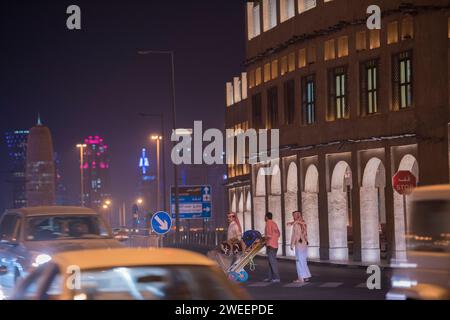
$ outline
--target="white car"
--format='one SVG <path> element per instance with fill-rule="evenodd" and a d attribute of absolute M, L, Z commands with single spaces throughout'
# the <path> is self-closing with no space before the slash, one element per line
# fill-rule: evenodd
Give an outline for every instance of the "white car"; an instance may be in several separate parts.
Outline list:
<path fill-rule="evenodd" d="M 450 185 L 440 185 L 417 188 L 411 196 L 412 206 L 407 218 L 408 231 L 407 236 L 407 261 L 401 262 L 393 267 L 398 267 L 393 273 L 391 280 L 392 288 L 386 298 L 390 300 L 450 300 Z"/>
<path fill-rule="evenodd" d="M 38 207 L 7 210 L 0 219 L 0 298 L 4 295 L 8 296 L 18 281 L 26 276 L 30 270 L 49 261 L 54 254 L 64 251 L 72 251 L 85 249 L 125 247 L 115 239 L 109 226 L 99 213 L 87 208 L 51 206 L 52 207 Z"/>
<path fill-rule="evenodd" d="M 248 295 L 237 284 L 233 283 L 220 271 L 215 263 L 204 256 L 184 250 L 147 248 L 135 249 L 126 248 L 122 249 L 103 249 L 67 252 L 57 254 L 47 263 L 38 268 L 19 284 L 12 296 L 12 300 L 223 300 L 248 299 Z"/>

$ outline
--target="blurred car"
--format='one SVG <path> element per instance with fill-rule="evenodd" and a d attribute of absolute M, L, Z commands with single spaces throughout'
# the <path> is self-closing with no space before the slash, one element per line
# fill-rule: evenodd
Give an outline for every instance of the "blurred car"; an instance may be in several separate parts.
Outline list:
<path fill-rule="evenodd" d="M 99 214 L 90 209 L 74 207 L 58 207 L 47 207 L 25 208 L 6 211 L 0 221 L 0 287 L 3 293 L 12 289 L 19 280 L 27 275 L 28 271 L 50 261 L 55 253 L 63 251 L 71 251 L 84 249 L 124 247 L 119 241 L 115 240 L 109 227 Z"/>
<path fill-rule="evenodd" d="M 398 268 L 393 271 L 391 280 L 392 288 L 385 297 L 390 300 L 450 300 L 450 184 L 417 188 L 411 195 L 411 208 L 407 220 L 408 227 L 407 238 L 407 261 L 398 263 L 392 266 Z"/>
<path fill-rule="evenodd" d="M 248 299 L 246 292 L 236 284 L 230 281 L 214 262 L 201 255 L 187 251 L 175 249 L 167 249 L 145 248 L 137 249 L 126 248 L 120 249 L 88 250 L 56 254 L 50 262 L 38 268 L 19 284 L 11 300 L 223 300 Z"/>
<path fill-rule="evenodd" d="M 114 228 L 113 230 L 113 234 L 115 239 L 122 242 L 127 241 L 129 240 L 130 234 L 130 229 L 123 227 L 119 228 Z"/>

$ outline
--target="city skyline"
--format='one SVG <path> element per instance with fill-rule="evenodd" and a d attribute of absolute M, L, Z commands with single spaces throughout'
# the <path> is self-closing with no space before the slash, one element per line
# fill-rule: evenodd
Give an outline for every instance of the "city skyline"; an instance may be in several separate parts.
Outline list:
<path fill-rule="evenodd" d="M 79 4 L 83 9 L 84 28 L 78 32 L 66 30 L 66 5 L 48 0 L 23 6 L 12 2 L 0 13 L 1 21 L 10 28 L 16 30 L 16 34 L 2 33 L 2 41 L 9 43 L 0 54 L 2 71 L 0 78 L 0 106 L 4 113 L 0 120 L 0 132 L 31 127 L 39 112 L 54 134 L 54 145 L 60 156 L 64 181 L 70 198 L 78 199 L 79 187 L 78 153 L 75 147 L 86 133 L 103 136 L 111 143 L 112 193 L 122 200 L 130 201 L 135 197 L 136 173 L 136 160 L 133 155 L 139 154 L 142 146 L 152 147 L 148 137 L 160 131 L 159 119 L 143 118 L 138 115 L 143 112 L 164 113 L 167 120 L 171 118 L 170 105 L 170 61 L 162 56 L 138 56 L 137 51 L 149 49 L 170 49 L 175 50 L 176 82 L 180 84 L 177 94 L 179 128 L 191 125 L 194 120 L 202 120 L 210 127 L 223 128 L 222 111 L 224 93 L 222 85 L 229 76 L 229 70 L 239 70 L 239 65 L 244 59 L 244 39 L 240 31 L 244 27 L 245 12 L 239 2 L 214 3 L 207 1 L 177 4 L 177 11 L 184 14 L 173 14 L 174 7 L 168 3 L 150 3 L 136 2 L 124 12 L 120 1 L 105 7 L 100 3 L 82 0 Z M 8 164 L 6 146 L 1 142 L 0 147 L 0 190 L 0 210 L 7 208 L 6 168 Z M 112 16 L 117 17 L 117 23 L 107 27 L 102 23 Z M 169 137 L 171 126 L 167 121 L 165 136 Z M 170 150 L 170 139 L 165 139 L 166 151 Z M 172 181 L 171 170 L 167 169 L 167 181 Z M 164 34 L 158 31 L 162 25 L 165 29 Z M 223 42 L 233 44 L 223 46 Z"/>

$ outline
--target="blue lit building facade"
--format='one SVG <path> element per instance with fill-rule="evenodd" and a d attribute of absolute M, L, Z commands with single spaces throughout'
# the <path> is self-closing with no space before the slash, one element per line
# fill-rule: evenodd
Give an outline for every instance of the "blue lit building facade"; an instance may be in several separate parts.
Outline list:
<path fill-rule="evenodd" d="M 14 131 L 5 132 L 5 140 L 7 147 L 10 162 L 8 182 L 10 184 L 12 191 L 12 208 L 19 208 L 27 206 L 26 188 L 26 162 L 27 142 L 29 131 L 27 130 L 18 130 Z"/>

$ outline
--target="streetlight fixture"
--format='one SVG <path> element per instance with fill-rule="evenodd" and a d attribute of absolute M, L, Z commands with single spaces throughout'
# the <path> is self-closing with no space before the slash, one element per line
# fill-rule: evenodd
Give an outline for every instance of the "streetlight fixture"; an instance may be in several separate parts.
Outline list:
<path fill-rule="evenodd" d="M 160 51 L 150 50 L 148 51 L 139 51 L 138 54 L 143 55 L 169 55 L 171 59 L 171 69 L 172 91 L 172 112 L 173 130 L 176 130 L 177 127 L 176 122 L 176 97 L 175 74 L 174 51 Z M 178 177 L 178 169 L 177 164 L 173 163 L 174 174 L 175 204 L 176 231 L 175 237 L 176 245 L 180 245 L 179 232 L 180 225 L 179 208 L 179 200 Z M 173 142 L 174 147 L 176 144 L 176 142 Z"/>
<path fill-rule="evenodd" d="M 137 204 L 142 205 L 143 203 L 144 202 L 142 198 L 138 198 L 140 199 L 137 199 L 136 203 L 137 201 Z"/>
<path fill-rule="evenodd" d="M 77 144 L 76 146 L 80 151 L 80 172 L 81 190 L 81 206 L 84 207 L 84 149 L 88 146 L 85 144 Z"/>
<path fill-rule="evenodd" d="M 161 167 L 160 160 L 160 143 L 163 138 L 162 136 L 154 135 L 150 137 L 152 141 L 156 141 L 157 145 L 157 210 L 159 210 L 161 209 L 160 204 L 160 199 L 161 195 L 160 190 L 160 165 Z"/>

